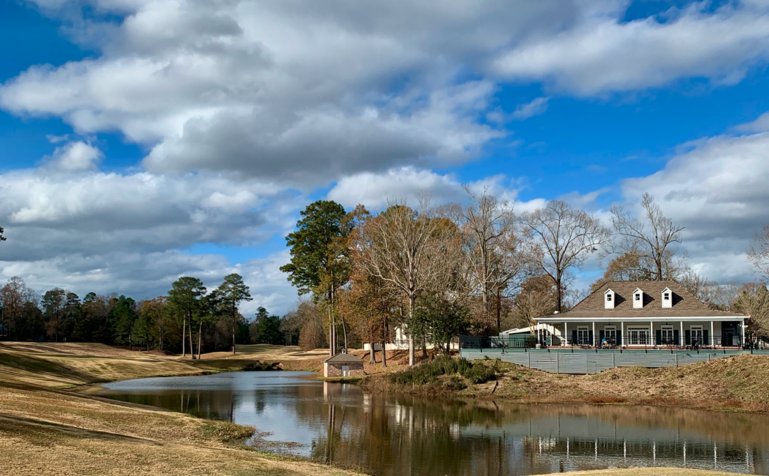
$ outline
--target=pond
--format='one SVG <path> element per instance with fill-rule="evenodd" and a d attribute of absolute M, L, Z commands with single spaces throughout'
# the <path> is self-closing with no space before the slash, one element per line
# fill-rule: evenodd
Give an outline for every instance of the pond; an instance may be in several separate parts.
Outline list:
<path fill-rule="evenodd" d="M 104 396 L 257 427 L 259 433 L 248 442 L 278 452 L 284 452 L 379 475 L 512 475 L 629 466 L 674 466 L 769 475 L 769 415 L 733 414 L 669 408 L 577 405 L 517 405 L 488 401 L 472 403 L 366 393 L 355 385 L 325 383 L 309 379 L 306 372 L 229 372 L 206 376 L 138 379 L 107 384 Z"/>

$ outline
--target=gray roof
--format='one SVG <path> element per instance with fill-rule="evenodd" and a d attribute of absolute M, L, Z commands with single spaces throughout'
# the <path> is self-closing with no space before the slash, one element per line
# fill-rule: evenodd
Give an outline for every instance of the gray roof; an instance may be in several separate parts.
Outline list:
<path fill-rule="evenodd" d="M 602 317 L 615 318 L 642 317 L 695 317 L 699 316 L 708 317 L 748 317 L 734 312 L 726 312 L 712 309 L 691 294 L 681 285 L 673 281 L 610 281 L 604 283 L 569 311 L 553 315 L 541 316 L 547 318 L 558 318 Z M 632 295 L 636 289 L 643 290 L 643 307 L 637 309 L 632 306 Z M 672 308 L 662 308 L 662 293 L 665 288 L 672 290 Z M 614 309 L 604 309 L 604 294 L 610 289 L 615 293 L 614 304 Z"/>
<path fill-rule="evenodd" d="M 341 353 L 329 358 L 324 361 L 325 363 L 340 364 L 348 364 L 352 363 L 363 364 L 363 360 L 360 358 L 350 354 L 345 353 Z"/>

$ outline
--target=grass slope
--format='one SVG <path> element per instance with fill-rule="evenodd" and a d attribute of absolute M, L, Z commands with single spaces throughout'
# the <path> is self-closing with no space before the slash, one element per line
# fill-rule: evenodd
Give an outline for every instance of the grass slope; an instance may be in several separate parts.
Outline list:
<path fill-rule="evenodd" d="M 242 447 L 227 444 L 231 440 L 249 436 L 253 430 L 225 422 L 208 421 L 177 413 L 155 410 L 80 393 L 82 386 L 108 380 L 163 375 L 195 374 L 220 369 L 242 368 L 250 359 L 208 359 L 193 363 L 177 358 L 116 349 L 107 346 L 86 344 L 5 344 L 0 344 L 0 452 L 3 456 L 3 473 L 19 475 L 58 474 L 219 474 L 288 475 L 353 474 L 345 471 L 301 461 L 280 460 Z"/>

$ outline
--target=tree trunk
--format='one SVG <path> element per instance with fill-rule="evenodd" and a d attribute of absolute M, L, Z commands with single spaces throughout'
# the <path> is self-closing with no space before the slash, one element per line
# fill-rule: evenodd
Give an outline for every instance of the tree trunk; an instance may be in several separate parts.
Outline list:
<path fill-rule="evenodd" d="M 200 350 L 201 344 L 203 340 L 202 338 L 203 334 L 203 321 L 200 321 L 200 323 L 198 323 L 198 360 L 200 360 Z"/>
<path fill-rule="evenodd" d="M 191 360 L 195 360 L 195 351 L 193 343 L 193 335 L 191 317 L 189 317 L 188 323 L 189 331 L 188 335 L 189 339 L 189 344 L 191 356 Z"/>
<path fill-rule="evenodd" d="M 410 329 L 409 331 L 408 346 L 408 363 L 409 367 L 414 366 L 415 360 L 415 352 L 413 335 Z M 410 295 L 408 299 L 408 315 L 409 321 L 413 321 L 414 296 Z"/>
<path fill-rule="evenodd" d="M 186 337 L 186 318 L 184 318 L 183 321 L 183 325 L 182 346 L 182 357 L 186 357 L 186 341 L 185 343 Z"/>
<path fill-rule="evenodd" d="M 236 317 L 233 313 L 232 324 L 232 354 L 235 355 L 236 353 L 236 348 L 235 350 L 236 342 Z"/>

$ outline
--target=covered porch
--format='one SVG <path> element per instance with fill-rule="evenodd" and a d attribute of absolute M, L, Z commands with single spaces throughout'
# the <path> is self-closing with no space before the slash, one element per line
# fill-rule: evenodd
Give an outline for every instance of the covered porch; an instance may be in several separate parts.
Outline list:
<path fill-rule="evenodd" d="M 557 331 L 553 335 L 559 335 L 561 339 L 552 339 L 549 345 L 557 347 L 614 348 L 662 348 L 666 349 L 677 348 L 681 349 L 702 348 L 742 348 L 745 341 L 745 325 L 743 317 L 639 318 L 561 318 L 550 317 L 538 319 L 538 323 L 547 324 Z"/>

